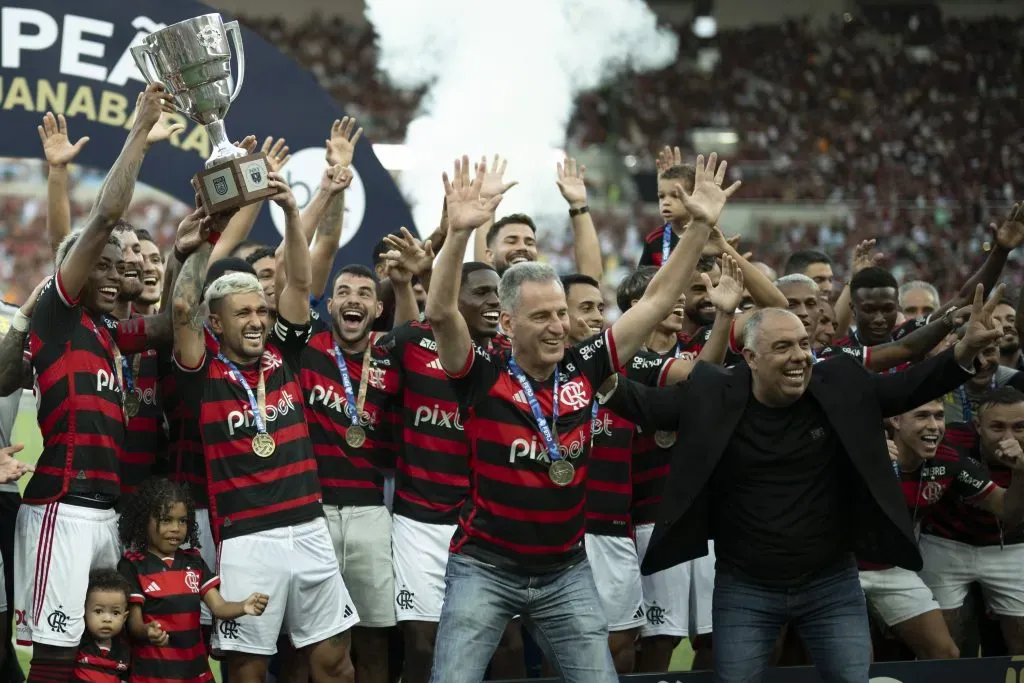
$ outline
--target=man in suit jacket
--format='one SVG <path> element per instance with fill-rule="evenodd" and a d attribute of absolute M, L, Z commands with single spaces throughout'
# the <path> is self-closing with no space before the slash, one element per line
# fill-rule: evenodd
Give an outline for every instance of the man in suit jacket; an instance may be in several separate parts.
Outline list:
<path fill-rule="evenodd" d="M 796 315 L 778 308 L 756 311 L 744 325 L 744 363 L 728 370 L 700 363 L 686 382 L 658 390 L 618 378 L 605 399 L 610 409 L 648 429 L 676 431 L 680 434 L 658 521 L 641 570 L 645 575 L 707 554 L 707 539 L 715 538 L 717 572 L 713 606 L 717 681 L 759 681 L 783 624 L 794 623 L 799 629 L 824 680 L 863 683 L 868 680 L 870 645 L 866 608 L 853 555 L 917 570 L 922 565 L 906 508 L 887 453 L 882 421 L 944 394 L 970 378 L 977 353 L 1000 334 L 978 289 L 965 336 L 954 348 L 899 374 L 871 374 L 855 361 L 842 357 L 814 365 L 808 333 Z"/>

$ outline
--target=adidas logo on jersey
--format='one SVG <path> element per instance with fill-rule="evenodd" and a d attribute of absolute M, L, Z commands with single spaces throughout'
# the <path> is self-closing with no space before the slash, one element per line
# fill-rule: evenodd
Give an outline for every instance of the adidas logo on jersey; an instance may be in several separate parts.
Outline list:
<path fill-rule="evenodd" d="M 640 619 L 644 618 L 644 611 L 642 606 L 639 606 L 634 616 L 635 619 Z"/>
<path fill-rule="evenodd" d="M 150 593 L 155 593 L 161 590 L 158 584 L 154 580 L 146 587 L 145 592 Z"/>
<path fill-rule="evenodd" d="M 352 616 L 353 615 L 353 611 L 351 607 L 350 606 L 346 604 L 344 611 L 344 618 L 348 618 Z"/>
<path fill-rule="evenodd" d="M 434 360 L 427 364 L 427 368 L 440 371 L 443 371 L 444 369 L 439 358 L 434 359 Z"/>
<path fill-rule="evenodd" d="M 528 401 L 525 396 L 525 394 L 522 390 L 518 390 L 513 396 L 513 401 L 524 404 L 529 405 Z"/>

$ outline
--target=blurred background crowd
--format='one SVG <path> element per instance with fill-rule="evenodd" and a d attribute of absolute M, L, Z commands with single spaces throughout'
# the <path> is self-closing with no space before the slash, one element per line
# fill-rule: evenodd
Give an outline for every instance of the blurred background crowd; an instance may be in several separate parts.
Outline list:
<path fill-rule="evenodd" d="M 745 182 L 736 203 L 760 206 L 746 226 L 746 248 L 777 269 L 787 254 L 800 248 L 820 248 L 836 258 L 841 278 L 856 242 L 875 237 L 889 267 L 900 280 L 921 279 L 935 283 L 944 295 L 956 289 L 984 257 L 989 225 L 1024 188 L 1024 21 L 1002 18 L 968 22 L 923 14 L 884 13 L 871 17 L 838 16 L 825 24 L 797 21 L 719 33 L 712 38 L 697 38 L 689 25 L 673 25 L 686 58 L 661 71 L 625 77 L 578 98 L 568 133 L 567 151 L 576 157 L 616 158 L 622 172 L 595 175 L 591 205 L 608 260 L 609 287 L 638 259 L 644 235 L 659 226 L 652 155 L 665 144 L 680 144 L 685 159 L 696 153 L 692 131 L 714 131 L 733 174 Z M 377 143 L 401 142 L 422 93 L 394 90 L 377 69 L 373 27 L 315 15 L 306 21 L 241 17 L 244 23 L 309 69 Z M 4 190 L 0 197 L 0 279 L 10 299 L 19 300 L 18 282 L 36 282 L 51 267 L 43 234 L 45 187 L 38 183 L 45 170 L 38 162 L 18 160 L 0 164 Z M 133 204 L 132 222 L 169 239 L 186 207 L 155 197 Z M 94 194 L 95 173 L 76 171 L 74 214 L 80 216 Z M 781 205 L 823 208 L 804 215 L 769 210 Z M 1010 283 L 1020 284 L 1024 271 L 1012 261 L 1005 272 Z M 570 268 L 571 245 L 563 244 L 555 265 Z M 15 259 L 23 273 L 12 281 Z"/>

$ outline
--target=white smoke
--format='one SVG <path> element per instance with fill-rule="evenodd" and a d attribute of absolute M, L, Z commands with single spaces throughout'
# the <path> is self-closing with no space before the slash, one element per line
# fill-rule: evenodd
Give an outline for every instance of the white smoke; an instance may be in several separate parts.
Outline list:
<path fill-rule="evenodd" d="M 407 130 L 405 143 L 412 157 L 400 180 L 420 232 L 427 235 L 437 224 L 443 192 L 440 176 L 457 156 L 467 152 L 473 158 L 498 153 L 510 159 L 506 179 L 519 180 L 519 186 L 510 191 L 499 209 L 499 215 L 522 210 L 542 222 L 547 217 L 564 217 L 566 208 L 555 184 L 555 157 L 551 150 L 563 149 L 576 94 L 594 88 L 623 68 L 639 71 L 663 68 L 675 58 L 678 42 L 673 34 L 657 27 L 655 14 L 640 0 L 366 0 L 366 15 L 379 36 L 380 68 L 399 89 L 428 88 L 419 112 Z"/>

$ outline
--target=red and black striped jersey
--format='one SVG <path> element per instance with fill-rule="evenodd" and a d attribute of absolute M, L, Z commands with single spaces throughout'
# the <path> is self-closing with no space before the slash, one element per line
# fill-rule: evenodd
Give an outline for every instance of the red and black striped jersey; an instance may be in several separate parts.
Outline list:
<path fill-rule="evenodd" d="M 130 647 L 124 636 L 120 635 L 113 638 L 109 648 L 99 646 L 87 631 L 83 636 L 78 648 L 72 681 L 85 681 L 89 683 L 120 683 L 128 678 L 131 659 Z"/>
<path fill-rule="evenodd" d="M 991 493 L 996 487 L 987 474 L 976 462 L 945 442 L 941 442 L 933 459 L 926 460 L 919 469 L 913 472 L 900 471 L 899 480 L 903 495 L 914 522 L 920 522 L 925 526 L 930 512 L 938 505 L 944 505 L 948 501 L 965 501 L 969 506 Z M 864 570 L 875 570 L 886 569 L 892 566 L 860 562 L 860 568 Z"/>
<path fill-rule="evenodd" d="M 585 488 L 591 447 L 592 405 L 597 387 L 619 367 L 613 334 L 611 330 L 568 348 L 557 368 L 559 413 L 557 422 L 552 426 L 562 457 L 576 468 L 570 484 L 560 488 L 549 479 L 549 456 L 524 390 L 509 370 L 507 353 L 493 354 L 473 346 L 462 370 L 450 378 L 464 421 L 464 428 L 470 448 L 470 495 L 463 505 L 450 550 L 521 572 L 550 572 L 577 562 L 584 557 L 583 537 L 585 530 Z M 552 417 L 555 375 L 540 383 L 528 378 L 543 416 Z"/>
<path fill-rule="evenodd" d="M 633 525 L 655 524 L 658 508 L 662 499 L 662 491 L 669 474 L 671 449 L 660 448 L 655 441 L 655 433 L 637 426 L 632 443 L 632 486 L 631 517 Z M 674 352 L 662 354 L 643 349 L 623 369 L 622 374 L 635 381 L 651 386 L 662 385 L 665 374 L 674 361 Z"/>
<path fill-rule="evenodd" d="M 674 250 L 679 241 L 679 236 L 666 224 L 659 227 L 653 230 L 645 236 L 642 252 L 637 267 L 648 266 L 660 267 L 663 263 L 663 242 L 665 231 L 668 230 L 670 239 L 670 253 Z"/>
<path fill-rule="evenodd" d="M 832 345 L 824 348 L 816 355 L 819 360 L 824 360 L 841 353 L 850 356 L 867 367 L 870 359 L 870 346 L 865 346 L 855 330 L 850 335 L 833 341 Z M 889 341 L 898 341 L 912 332 L 925 326 L 927 322 L 925 318 L 918 318 L 905 321 L 894 329 Z M 890 373 L 895 373 L 906 369 L 911 365 L 908 361 L 886 371 Z"/>
<path fill-rule="evenodd" d="M 304 405 L 325 505 L 360 506 L 384 505 L 382 469 L 394 469 L 396 424 L 397 418 L 395 404 L 400 393 L 400 377 L 393 361 L 381 347 L 370 346 L 366 395 L 359 424 L 365 432 L 366 441 L 360 448 L 352 448 L 345 440 L 351 426 L 345 389 L 335 355 L 335 342 L 331 328 L 313 334 L 301 357 L 300 383 L 303 393 Z M 363 370 L 363 353 L 346 353 L 337 348 L 343 356 L 354 398 L 357 402 Z"/>
<path fill-rule="evenodd" d="M 59 273 L 47 282 L 39 296 L 31 323 L 29 344 L 36 384 L 38 423 L 44 444 L 35 472 L 28 483 L 24 499 L 26 503 L 39 504 L 55 501 L 67 493 L 101 494 L 116 498 L 120 491 L 120 462 L 125 434 L 125 418 L 122 389 L 115 366 L 115 344 L 123 355 L 142 352 L 146 345 L 145 319 L 137 318 L 122 322 L 104 316 L 91 314 L 62 290 Z"/>
<path fill-rule="evenodd" d="M 691 335 L 682 331 L 678 335 L 678 357 L 685 360 L 695 360 L 710 339 L 713 329 L 713 325 L 707 325 L 700 328 Z M 730 325 L 729 342 L 723 365 L 730 366 L 742 361 L 742 346 L 735 327 L 735 320 Z"/>
<path fill-rule="evenodd" d="M 963 423 L 948 426 L 946 442 L 958 445 L 957 449 L 964 465 L 962 477 L 967 480 L 964 485 L 967 490 L 977 490 L 981 492 L 973 498 L 947 496 L 932 508 L 922 525 L 923 533 L 978 547 L 1017 544 L 1024 543 L 1024 527 L 1005 528 L 996 516 L 971 503 L 990 492 L 996 486 L 1009 488 L 1012 478 L 1012 469 L 988 459 L 981 454 L 979 441 L 970 434 L 974 431 Z"/>
<path fill-rule="evenodd" d="M 200 625 L 200 606 L 205 595 L 209 590 L 220 585 L 220 580 L 204 562 L 198 550 L 178 549 L 172 558 L 162 558 L 149 551 L 125 553 L 118 565 L 118 572 L 126 578 L 131 587 L 130 604 L 141 606 L 144 624 L 155 622 L 170 636 L 165 646 L 154 646 L 147 642 L 138 642 L 134 647 L 131 680 L 143 683 L 155 683 L 159 681 L 179 681 L 191 683 L 203 683 L 214 680 L 207 659 L 208 655 Z"/>
<path fill-rule="evenodd" d="M 142 482 L 152 474 L 155 463 L 166 455 L 167 439 L 162 402 L 159 386 L 161 373 L 167 371 L 167 365 L 156 350 L 150 350 L 142 353 L 124 357 L 123 362 L 126 394 L 138 401 L 139 409 L 135 417 L 129 417 L 122 451 L 120 478 L 121 495 L 131 495 Z"/>
<path fill-rule="evenodd" d="M 167 367 L 162 372 L 159 386 L 168 429 L 168 443 L 167 450 L 169 479 L 188 486 L 196 507 L 206 509 L 209 505 L 206 466 L 198 417 L 193 407 L 183 400 L 178 388 L 173 358 L 166 358 Z M 204 327 L 207 354 L 216 354 L 219 344 L 214 336 Z"/>
<path fill-rule="evenodd" d="M 634 424 L 604 407 L 599 407 L 591 428 L 593 437 L 592 450 L 585 487 L 586 493 L 585 516 L 587 533 L 608 536 L 628 537 L 632 535 L 630 520 L 632 492 L 631 472 L 633 455 L 632 450 Z"/>
<path fill-rule="evenodd" d="M 402 386 L 399 420 L 401 435 L 398 446 L 393 510 L 395 514 L 426 523 L 439 524 L 453 524 L 457 522 L 459 509 L 467 495 L 469 484 L 468 444 L 455 395 L 437 355 L 437 343 L 429 324 L 409 321 L 379 340 L 377 345 L 385 350 L 400 373 Z M 507 338 L 499 334 L 493 339 L 491 348 L 507 349 Z"/>
<path fill-rule="evenodd" d="M 309 325 L 295 326 L 278 317 L 260 362 L 238 368 L 255 396 L 260 372 L 264 374 L 266 390 L 266 429 L 275 442 L 275 449 L 269 457 L 260 457 L 253 452 L 252 441 L 258 432 L 247 392 L 232 376 L 232 369 L 208 350 L 201 365 L 191 370 L 176 363 L 177 385 L 183 400 L 199 409 L 200 430 L 206 460 L 211 522 L 217 539 L 222 540 L 263 530 L 301 524 L 323 515 L 316 463 L 302 406 L 302 393 L 298 381 L 301 356 L 309 335 Z"/>

